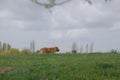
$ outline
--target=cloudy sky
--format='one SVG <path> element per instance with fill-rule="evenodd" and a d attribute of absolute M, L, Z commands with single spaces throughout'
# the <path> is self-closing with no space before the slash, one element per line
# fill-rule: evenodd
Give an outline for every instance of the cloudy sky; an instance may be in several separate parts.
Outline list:
<path fill-rule="evenodd" d="M 82 1 L 83 0 L 73 0 L 70 2 L 60 6 L 56 6 L 51 9 L 51 12 L 43 7 L 31 2 L 30 0 L 0 0 L 0 41 L 9 43 L 14 47 L 21 49 L 25 48 L 29 48 L 29 45 L 32 40 L 35 40 L 36 46 L 36 50 L 41 49 L 39 48 L 44 47 L 59 46 L 61 51 L 62 52 L 66 52 L 71 50 L 71 46 L 73 42 L 77 42 L 78 50 L 82 44 L 85 47 L 86 44 L 89 44 L 94 43 L 94 51 L 108 51 L 112 49 L 116 49 L 120 50 L 120 0 L 112 0 L 112 2 L 104 2 L 104 0 L 93 0 L 93 4 L 91 5 Z M 42 1 L 44 0 L 40 0 L 38 1 Z M 63 1 L 65 0 L 61 0 L 59 1 Z"/>

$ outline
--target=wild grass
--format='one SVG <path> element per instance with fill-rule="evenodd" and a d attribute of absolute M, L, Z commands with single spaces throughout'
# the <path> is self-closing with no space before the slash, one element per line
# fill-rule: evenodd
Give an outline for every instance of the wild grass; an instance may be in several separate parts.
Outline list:
<path fill-rule="evenodd" d="M 4 67 L 9 66 L 13 68 L 13 71 L 0 74 L 0 80 L 120 80 L 120 54 L 48 54 L 42 55 L 38 54 L 34 54 L 26 55 L 28 54 L 24 54 L 20 55 L 4 55 L 0 56 L 0 66 Z"/>

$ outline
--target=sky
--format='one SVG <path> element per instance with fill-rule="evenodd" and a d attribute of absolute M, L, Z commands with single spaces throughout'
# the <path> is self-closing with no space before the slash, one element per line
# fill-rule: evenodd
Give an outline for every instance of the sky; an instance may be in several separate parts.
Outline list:
<path fill-rule="evenodd" d="M 12 47 L 21 49 L 28 48 L 29 48 L 30 42 L 34 40 L 35 42 L 35 49 L 38 50 L 43 47 L 52 47 L 57 46 L 60 48 L 60 52 L 67 52 L 71 51 L 71 47 L 74 42 L 76 43 L 78 48 L 78 53 L 82 44 L 83 46 L 83 50 L 85 50 L 85 46 L 88 44 L 90 46 L 92 42 L 94 45 L 94 51 L 110 51 L 111 49 L 115 49 L 120 50 L 120 0 L 113 0 L 110 2 L 106 2 L 103 0 L 92 0 L 92 5 L 91 5 L 87 3 L 82 0 L 73 0 L 68 3 L 66 3 L 62 5 L 51 8 L 51 12 L 47 9 L 42 6 L 38 5 L 34 3 L 29 0 L 0 0 L 0 40 L 1 42 L 5 42 L 11 44 Z M 39 1 L 44 2 L 43 0 L 39 0 Z M 65 0 L 60 0 L 63 1 Z"/>

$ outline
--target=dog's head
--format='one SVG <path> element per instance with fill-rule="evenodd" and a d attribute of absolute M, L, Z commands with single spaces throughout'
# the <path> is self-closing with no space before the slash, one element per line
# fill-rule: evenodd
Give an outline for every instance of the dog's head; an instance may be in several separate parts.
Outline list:
<path fill-rule="evenodd" d="M 55 51 L 59 52 L 61 50 L 57 47 L 54 47 Z"/>

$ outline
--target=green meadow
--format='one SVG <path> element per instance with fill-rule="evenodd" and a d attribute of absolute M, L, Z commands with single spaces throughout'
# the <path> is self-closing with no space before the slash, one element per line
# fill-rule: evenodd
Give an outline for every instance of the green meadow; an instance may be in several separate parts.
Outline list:
<path fill-rule="evenodd" d="M 43 55 L 37 54 L 28 54 L 10 55 L 1 55 L 0 58 L 0 67 L 10 67 L 14 68 L 12 70 L 8 72 L 0 73 L 0 80 L 120 80 L 120 54 L 115 54 L 109 53 L 103 54 L 99 54 L 95 53 L 97 54 L 47 54 Z"/>

